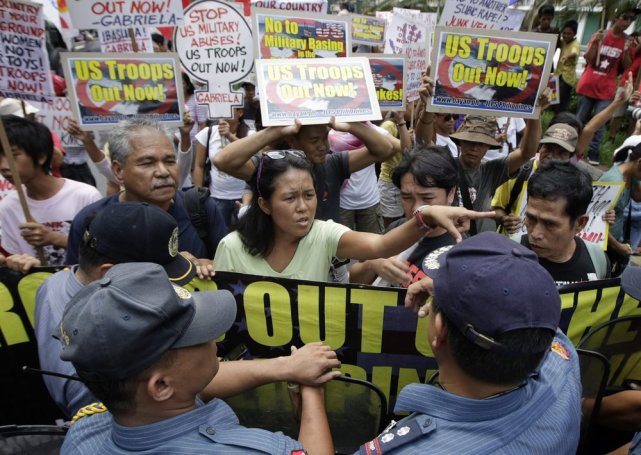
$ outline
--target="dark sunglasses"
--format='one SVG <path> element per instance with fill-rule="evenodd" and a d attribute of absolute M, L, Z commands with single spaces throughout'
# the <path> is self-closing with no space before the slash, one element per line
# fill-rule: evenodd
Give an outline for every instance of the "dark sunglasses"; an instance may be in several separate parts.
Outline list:
<path fill-rule="evenodd" d="M 297 150 L 275 150 L 273 151 L 264 152 L 261 157 L 259 162 L 256 181 L 256 187 L 259 197 L 263 197 L 260 190 L 260 178 L 262 173 L 263 163 L 266 158 L 274 160 L 283 159 L 288 156 L 293 156 L 302 159 L 307 159 L 303 151 Z"/>
<path fill-rule="evenodd" d="M 452 120 L 456 121 L 459 119 L 459 115 L 457 114 L 446 114 L 442 116 L 445 121 L 448 121 Z"/>

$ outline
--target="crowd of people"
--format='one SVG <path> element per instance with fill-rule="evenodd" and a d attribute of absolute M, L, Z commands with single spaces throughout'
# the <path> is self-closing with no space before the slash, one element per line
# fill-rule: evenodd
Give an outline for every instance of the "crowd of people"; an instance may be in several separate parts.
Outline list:
<path fill-rule="evenodd" d="M 183 287 L 196 279 L 212 280 L 218 270 L 293 279 L 407 288 L 405 305 L 427 321 L 429 345 L 439 366 L 439 387 L 416 383 L 402 389 L 394 411 L 412 413 L 371 441 L 362 441 L 361 453 L 574 453 L 578 446 L 582 407 L 578 356 L 570 340 L 559 330 L 561 285 L 641 272 L 629 264 L 630 256 L 641 252 L 641 229 L 634 218 L 641 201 L 641 128 L 630 118 L 630 135 L 615 153 L 609 171 L 599 169 L 599 149 L 607 122 L 616 132 L 641 95 L 633 90 L 641 61 L 641 43 L 624 32 L 641 12 L 635 7 L 619 7 L 610 28 L 594 33 L 584 55 L 586 67 L 579 79 L 575 71 L 580 52 L 576 20 L 553 29 L 554 7 L 543 5 L 535 32 L 560 34 L 560 56 L 555 70 L 560 82 L 560 104 L 550 108 L 544 95 L 537 101 L 542 110 L 554 109 L 554 118 L 543 132 L 541 120 L 428 112 L 425 107 L 434 90 L 434 81 L 424 74 L 415 111 L 386 113 L 380 124 L 331 120 L 328 124 L 263 127 L 253 78 L 243 81 L 245 105 L 234 109 L 232 118 L 212 121 L 194 99 L 194 84 L 182 74 L 187 108 L 183 126 L 170 132 L 157 122 L 139 118 L 122 121 L 100 140 L 71 121 L 67 131 L 83 144 L 87 156 L 66 157 L 54 134 L 34 119 L 26 105 L 2 99 L 0 110 L 11 150 L 0 149 L 0 174 L 12 184 L 21 183 L 24 200 L 13 190 L 0 203 L 0 265 L 25 274 L 37 266 L 70 266 L 49 278 L 37 291 L 34 319 L 40 367 L 68 377 L 43 377 L 50 395 L 68 420 L 96 401 L 103 403 L 71 426 L 62 453 L 200 453 L 210 450 L 228 453 L 334 453 L 323 395 L 324 384 L 341 374 L 339 356 L 320 341 L 293 348 L 291 355 L 271 359 L 218 362 L 216 341 L 236 320 L 236 299 L 227 291 L 190 292 Z M 223 399 L 275 380 L 299 384 L 302 409 L 298 441 L 277 433 L 242 427 Z M 582 237 L 596 180 L 624 183 L 620 199 L 602 218 L 609 224 L 608 251 Z M 104 195 L 98 191 L 86 163 L 88 157 L 109 182 Z M 641 453 L 640 436 L 617 453 Z M 166 52 L 166 41 L 154 35 L 154 50 Z M 619 396 L 632 408 L 641 398 L 634 394 Z M 569 112 L 573 93 L 578 94 L 577 112 Z M 527 197 L 524 212 L 517 204 Z"/>

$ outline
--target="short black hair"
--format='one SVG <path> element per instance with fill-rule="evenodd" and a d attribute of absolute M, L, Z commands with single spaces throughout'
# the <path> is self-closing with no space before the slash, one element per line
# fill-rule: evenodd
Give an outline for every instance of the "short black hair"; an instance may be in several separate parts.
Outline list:
<path fill-rule="evenodd" d="M 402 177 L 410 172 L 418 184 L 424 187 L 433 187 L 442 188 L 448 191 L 457 186 L 458 182 L 458 173 L 456 165 L 448 148 L 443 146 L 433 146 L 420 146 L 411 151 L 405 153 L 397 166 L 392 173 L 392 181 L 395 186 L 400 189 L 400 182 Z"/>
<path fill-rule="evenodd" d="M 165 45 L 166 41 L 165 37 L 161 34 L 156 32 L 154 32 L 151 34 L 151 38 L 153 42 L 161 46 L 164 45 Z"/>
<path fill-rule="evenodd" d="M 572 223 L 580 216 L 586 214 L 593 195 L 592 180 L 588 174 L 569 162 L 551 160 L 542 164 L 537 171 L 533 173 L 528 182 L 527 191 L 528 198 L 534 198 L 554 201 L 560 198 L 565 198 L 566 202 L 564 211 Z"/>
<path fill-rule="evenodd" d="M 3 115 L 2 119 L 7 135 L 9 145 L 17 147 L 23 150 L 31 159 L 35 166 L 39 166 L 39 160 L 44 157 L 46 158 L 41 167 L 45 173 L 49 173 L 54 149 L 54 145 L 50 130 L 44 125 L 38 122 L 13 115 Z M 7 152 L 0 147 L 0 153 L 4 154 Z"/>
<path fill-rule="evenodd" d="M 578 24 L 576 20 L 568 20 L 563 26 L 561 30 L 561 31 L 566 28 L 569 28 L 573 30 L 574 35 L 576 35 L 578 30 Z"/>
<path fill-rule="evenodd" d="M 555 14 L 555 9 L 553 5 L 549 4 L 546 4 L 539 7 L 538 11 L 538 15 L 539 17 L 544 16 L 554 16 Z"/>
<path fill-rule="evenodd" d="M 182 74 L 183 86 L 186 94 L 189 95 L 193 95 L 195 92 L 195 87 L 191 81 L 188 75 L 184 72 L 180 73 Z"/>
<path fill-rule="evenodd" d="M 440 313 L 447 330 L 447 340 L 451 355 L 458 366 L 472 378 L 494 385 L 509 385 L 526 381 L 531 374 L 536 371 L 544 356 L 550 347 L 554 337 L 554 332 L 548 329 L 536 328 L 515 329 L 492 338 L 504 346 L 511 348 L 509 352 L 484 349 L 470 341 L 447 317 L 438 306 L 436 295 L 430 306 L 435 315 Z M 510 351 L 516 351 L 517 355 Z"/>

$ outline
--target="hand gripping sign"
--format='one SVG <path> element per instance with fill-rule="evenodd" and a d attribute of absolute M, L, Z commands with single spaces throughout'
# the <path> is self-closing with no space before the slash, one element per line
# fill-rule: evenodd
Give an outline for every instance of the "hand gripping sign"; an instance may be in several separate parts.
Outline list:
<path fill-rule="evenodd" d="M 233 4 L 215 0 L 203 0 L 190 5 L 184 12 L 184 24 L 175 30 L 174 39 L 176 49 L 183 67 L 192 80 L 199 81 L 207 84 L 206 89 L 195 91 L 197 104 L 206 104 L 209 108 L 209 117 L 232 118 L 232 106 L 243 106 L 243 95 L 239 92 L 234 92 L 231 86 L 247 77 L 253 68 L 253 53 L 251 29 L 242 12 L 242 4 Z"/>

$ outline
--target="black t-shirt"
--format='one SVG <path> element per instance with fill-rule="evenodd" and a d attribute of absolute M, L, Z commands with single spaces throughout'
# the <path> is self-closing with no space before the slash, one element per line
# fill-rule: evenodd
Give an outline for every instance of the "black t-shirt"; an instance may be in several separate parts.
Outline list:
<path fill-rule="evenodd" d="M 583 240 L 575 236 L 576 247 L 573 256 L 567 261 L 563 263 L 552 262 L 543 258 L 539 258 L 539 262 L 551 275 L 558 286 L 573 283 L 593 280 L 597 279 L 595 268 L 587 248 Z M 526 234 L 521 237 L 521 244 L 529 248 L 529 243 Z"/>
<path fill-rule="evenodd" d="M 410 268 L 411 278 L 409 282 L 403 283 L 403 287 L 407 287 L 410 284 L 418 281 L 426 276 L 422 266 L 425 259 L 429 254 L 438 249 L 446 246 L 453 245 L 457 242 L 448 232 L 436 237 L 423 237 L 409 256 L 405 262 Z M 402 218 L 388 225 L 386 232 L 406 222 L 406 218 Z"/>

